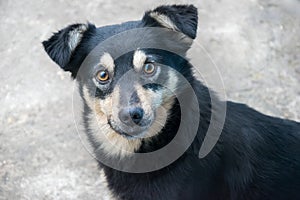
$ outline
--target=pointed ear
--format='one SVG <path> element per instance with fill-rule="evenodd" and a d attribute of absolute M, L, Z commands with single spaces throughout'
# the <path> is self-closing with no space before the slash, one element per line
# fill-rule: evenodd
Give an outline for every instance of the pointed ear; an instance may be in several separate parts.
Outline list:
<path fill-rule="evenodd" d="M 197 8 L 192 5 L 173 5 L 169 6 L 161 6 L 151 11 L 146 12 L 142 20 L 145 26 L 156 27 L 162 27 L 170 29 L 174 31 L 180 32 L 184 34 L 192 39 L 196 39 L 198 20 L 198 15 Z"/>
<path fill-rule="evenodd" d="M 67 65 L 71 62 L 72 56 L 76 50 L 80 45 L 85 35 L 95 29 L 95 26 L 91 24 L 72 24 L 74 25 L 70 25 L 63 29 L 53 34 L 54 35 L 47 40 L 48 41 L 43 41 L 42 43 L 46 52 L 47 52 L 50 58 L 55 62 L 63 69 L 66 71 L 70 71 L 70 72 L 74 73 L 74 69 L 72 69 L 72 66 Z"/>

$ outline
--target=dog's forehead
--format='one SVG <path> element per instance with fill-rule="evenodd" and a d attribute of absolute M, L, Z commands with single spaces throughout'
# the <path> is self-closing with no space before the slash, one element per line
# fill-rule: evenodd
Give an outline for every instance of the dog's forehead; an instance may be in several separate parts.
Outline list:
<path fill-rule="evenodd" d="M 128 21 L 130 22 L 126 22 L 119 24 L 110 25 L 99 27 L 98 26 L 97 31 L 95 36 L 98 42 L 102 42 L 107 39 L 122 32 L 133 29 L 141 27 L 141 21 Z"/>
<path fill-rule="evenodd" d="M 128 52 L 128 53 L 121 55 L 121 56 L 114 59 L 115 66 L 115 70 L 114 68 L 116 78 L 123 75 L 124 74 L 130 70 L 134 69 L 132 68 L 133 64 L 132 65 L 133 59 L 133 52 Z"/>

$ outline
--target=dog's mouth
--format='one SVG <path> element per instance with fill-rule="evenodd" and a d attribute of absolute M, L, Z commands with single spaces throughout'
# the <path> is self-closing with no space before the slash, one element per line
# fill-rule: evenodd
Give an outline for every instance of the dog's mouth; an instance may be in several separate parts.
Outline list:
<path fill-rule="evenodd" d="M 119 126 L 118 126 L 116 122 L 111 119 L 108 119 L 108 123 L 113 130 L 124 137 L 128 139 L 137 139 L 141 138 L 145 135 L 147 127 L 140 127 L 136 130 L 134 129 L 125 131 Z"/>

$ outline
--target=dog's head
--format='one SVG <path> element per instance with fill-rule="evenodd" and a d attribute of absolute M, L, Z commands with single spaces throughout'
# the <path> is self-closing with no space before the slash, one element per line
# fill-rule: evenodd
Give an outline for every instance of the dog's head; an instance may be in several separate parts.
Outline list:
<path fill-rule="evenodd" d="M 43 43 L 45 50 L 49 55 L 63 70 L 71 72 L 72 76 L 78 80 L 80 91 L 87 110 L 87 117 L 89 129 L 95 144 L 101 149 L 112 155 L 121 155 L 138 150 L 144 142 L 159 134 L 167 122 L 176 99 L 176 95 L 183 89 L 184 84 L 180 81 L 182 75 L 187 79 L 192 78 L 191 70 L 184 56 L 196 36 L 197 24 L 197 9 L 191 5 L 174 5 L 172 6 L 162 6 L 145 13 L 144 17 L 139 21 L 128 22 L 118 25 L 107 26 L 98 28 L 91 24 L 77 24 L 71 25 L 54 34 L 51 38 Z"/>

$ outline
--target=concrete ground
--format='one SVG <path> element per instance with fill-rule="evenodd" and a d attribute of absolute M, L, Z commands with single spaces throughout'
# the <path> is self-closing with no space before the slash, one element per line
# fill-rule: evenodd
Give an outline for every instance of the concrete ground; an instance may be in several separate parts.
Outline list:
<path fill-rule="evenodd" d="M 1 58 L 0 71 L 0 199 L 108 199 L 105 183 L 96 163 L 79 140 L 74 124 L 72 107 L 73 83 L 68 74 L 63 73 L 48 57 L 41 46 L 41 42 L 49 37 L 52 32 L 72 23 L 90 21 L 99 26 L 131 20 L 140 19 L 144 11 L 164 3 L 185 3 L 193 1 L 145 1 L 131 0 L 125 1 L 109 0 L 37 1 L 12 1 L 0 1 L 1 39 L 0 52 Z M 199 24 L 198 37 L 189 55 L 209 85 L 217 91 L 225 91 L 228 99 L 246 103 L 255 108 L 270 115 L 300 120 L 300 27 L 300 0 L 262 0 L 208 0 L 194 2 L 199 9 Z M 220 76 L 224 83 L 224 89 L 220 80 Z"/>

